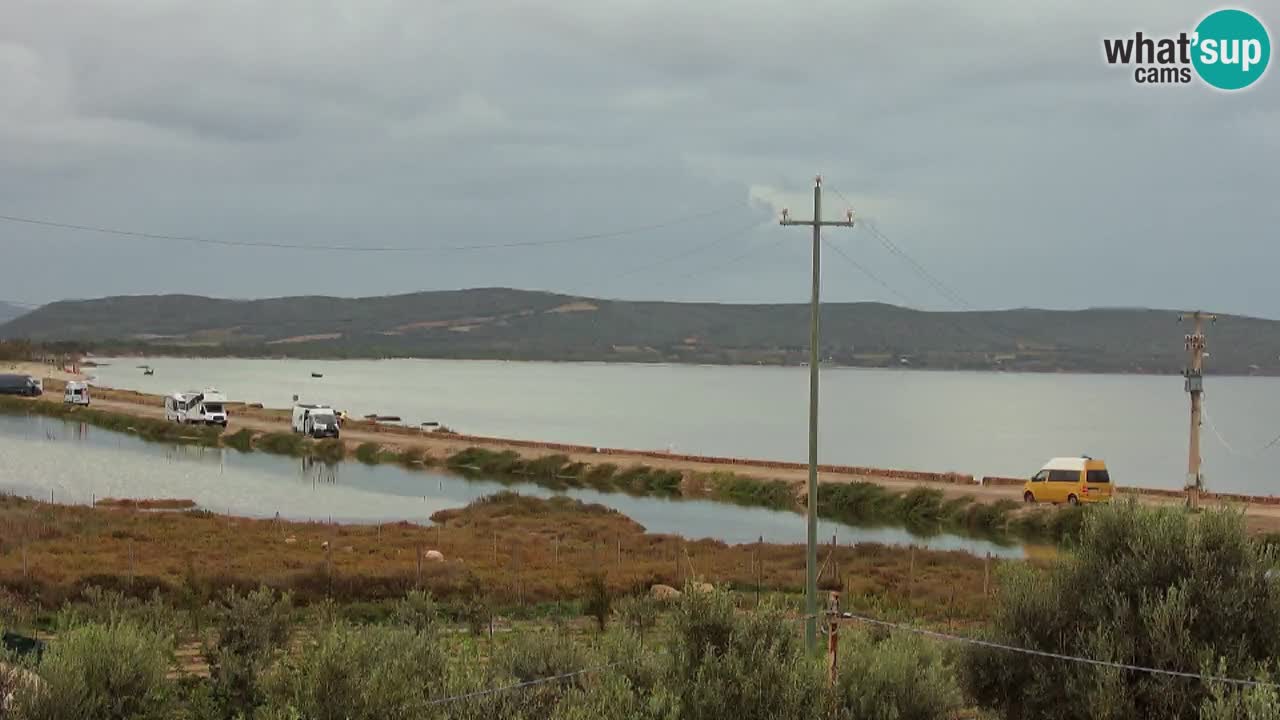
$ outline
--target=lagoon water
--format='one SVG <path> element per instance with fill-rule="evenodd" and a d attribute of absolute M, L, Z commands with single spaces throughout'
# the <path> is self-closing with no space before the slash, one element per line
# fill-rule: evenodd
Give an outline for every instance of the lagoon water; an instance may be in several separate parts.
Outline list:
<path fill-rule="evenodd" d="M 214 386 L 236 400 L 287 408 L 296 393 L 304 401 L 329 403 L 354 415 L 399 415 L 409 425 L 433 420 L 465 433 L 641 449 L 673 449 L 678 452 L 800 461 L 806 459 L 808 374 L 805 368 L 423 360 L 339 361 L 220 359 L 126 358 L 101 360 L 109 365 L 94 369 L 99 384 L 159 393 Z M 1183 487 L 1189 430 L 1188 399 L 1180 376 L 1033 374 L 822 368 L 820 461 L 876 467 L 1023 477 L 1032 474 L 1050 456 L 1087 454 L 1105 459 L 1121 484 L 1161 488 Z M 1280 443 L 1262 449 L 1280 434 L 1280 378 L 1206 378 L 1207 420 L 1203 429 L 1204 474 L 1210 490 L 1259 494 L 1280 493 Z M 154 376 L 144 376 L 136 365 L 154 366 Z"/>
<path fill-rule="evenodd" d="M 229 449 L 147 442 L 134 436 L 56 418 L 0 414 L 0 490 L 63 503 L 90 504 L 96 498 L 189 498 L 206 510 L 244 516 L 311 520 L 368 523 L 406 520 L 425 524 L 436 510 L 463 506 L 474 499 L 507 489 L 544 498 L 554 492 L 532 484 L 475 480 L 448 473 L 386 465 L 371 466 L 352 461 L 330 464 L 261 453 L 242 453 Z M 766 542 L 803 543 L 805 530 L 804 517 L 797 513 L 745 507 L 704 500 L 673 500 L 575 488 L 558 494 L 615 508 L 643 525 L 649 532 L 679 534 L 689 538 L 715 538 L 729 543 Z M 839 543 L 862 542 L 904 544 L 1009 557 L 1022 556 L 1024 548 L 951 535 L 918 537 L 900 528 L 851 526 L 823 521 L 818 535 L 827 540 L 835 534 Z"/>

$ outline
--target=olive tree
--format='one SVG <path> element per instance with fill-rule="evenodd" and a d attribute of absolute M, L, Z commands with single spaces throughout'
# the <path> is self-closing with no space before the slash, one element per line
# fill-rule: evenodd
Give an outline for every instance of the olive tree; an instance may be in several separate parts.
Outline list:
<path fill-rule="evenodd" d="M 1194 516 L 1177 507 L 1147 508 L 1128 502 L 1092 509 L 1084 524 L 1078 546 L 1045 571 L 1012 563 L 1005 567 L 989 639 L 1012 646 L 1143 667 L 1251 678 L 1280 654 L 1280 589 L 1267 576 L 1273 561 L 1272 551 L 1248 538 L 1240 513 L 1214 509 Z M 1262 703 L 1256 694 L 1240 699 L 1196 679 L 1148 673 L 974 646 L 964 653 L 962 677 L 967 690 L 983 705 L 999 711 L 1007 718 L 1187 718 L 1237 702 Z"/>

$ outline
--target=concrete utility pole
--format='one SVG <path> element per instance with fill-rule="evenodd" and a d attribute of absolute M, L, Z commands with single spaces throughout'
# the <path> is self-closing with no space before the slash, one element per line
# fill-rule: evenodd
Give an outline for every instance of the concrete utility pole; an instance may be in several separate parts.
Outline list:
<path fill-rule="evenodd" d="M 1184 346 L 1189 354 L 1188 367 L 1184 369 L 1185 389 L 1190 395 L 1190 433 L 1188 453 L 1188 470 L 1185 484 L 1186 504 L 1192 510 L 1198 509 L 1200 492 L 1203 488 L 1203 479 L 1200 470 L 1201 461 L 1200 446 L 1201 409 L 1203 390 L 1203 361 L 1206 345 L 1203 330 L 1203 322 L 1206 318 L 1216 323 L 1216 316 L 1205 314 L 1199 310 L 1189 315 L 1179 315 L 1179 322 L 1189 317 L 1193 323 L 1193 333 L 1184 336 Z"/>
<path fill-rule="evenodd" d="M 817 563 L 817 475 L 818 399 L 820 351 L 819 342 L 819 316 L 821 227 L 826 226 L 852 227 L 854 223 L 852 210 L 847 211 L 845 220 L 824 222 L 821 213 L 821 175 L 815 178 L 813 218 L 807 221 L 790 219 L 788 210 L 783 209 L 780 224 L 784 226 L 801 225 L 813 227 L 811 316 L 810 323 L 810 384 L 807 509 L 806 604 L 806 648 L 811 653 L 817 652 L 817 589 L 816 585 Z"/>

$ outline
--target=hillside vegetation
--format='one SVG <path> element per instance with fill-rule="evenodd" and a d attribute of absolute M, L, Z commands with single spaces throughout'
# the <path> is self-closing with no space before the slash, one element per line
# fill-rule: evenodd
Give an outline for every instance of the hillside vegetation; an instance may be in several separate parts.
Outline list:
<path fill-rule="evenodd" d="M 520 290 L 492 288 L 364 298 L 294 297 L 246 301 L 181 295 L 116 297 L 52 303 L 0 326 L 0 338 L 82 342 L 96 351 L 248 356 L 334 357 L 396 357 L 770 364 L 799 364 L 807 361 L 808 307 L 804 304 L 777 305 L 616 301 Z M 1184 364 L 1183 334 L 1190 331 L 1171 310 L 1121 309 L 928 312 L 875 303 L 825 304 L 821 316 L 824 362 L 846 365 L 970 369 L 1174 373 Z M 1211 371 L 1232 374 L 1280 374 L 1280 321 L 1223 315 L 1210 329 Z"/>

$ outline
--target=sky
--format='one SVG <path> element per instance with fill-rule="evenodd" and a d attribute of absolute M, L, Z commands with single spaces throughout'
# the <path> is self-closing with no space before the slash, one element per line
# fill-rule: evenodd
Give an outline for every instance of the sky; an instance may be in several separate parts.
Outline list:
<path fill-rule="evenodd" d="M 1280 68 L 1246 90 L 1227 94 L 1200 84 L 1145 86 L 1103 60 L 1102 38 L 1190 31 L 1215 5 L 1185 0 L 1089 1 L 741 0 L 728 4 L 664 0 L 432 0 L 5 0 L 0 16 L 0 215 L 169 236 L 143 239 L 0 220 L 0 299 L 37 303 L 63 298 L 176 292 L 240 298 L 311 294 L 350 296 L 497 286 L 633 299 L 803 303 L 809 293 L 809 231 L 775 222 L 783 206 L 801 220 L 811 215 L 813 176 L 824 176 L 824 216 L 835 220 L 851 207 L 860 226 L 825 230 L 823 293 L 828 301 L 874 300 L 928 309 L 1131 306 L 1196 309 L 1280 318 L 1274 270 L 1280 266 Z M 253 247 L 258 244 L 414 249 L 387 253 Z M 1280 8 L 1258 4 L 1250 9 L 1280 37 Z"/>

